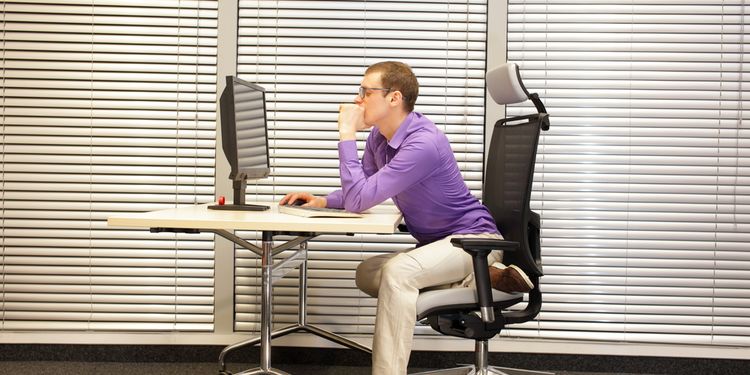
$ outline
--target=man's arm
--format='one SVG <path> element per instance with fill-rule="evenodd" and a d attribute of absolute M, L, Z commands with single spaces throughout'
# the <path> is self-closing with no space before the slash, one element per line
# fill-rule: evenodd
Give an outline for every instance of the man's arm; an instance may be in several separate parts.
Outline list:
<path fill-rule="evenodd" d="M 341 104 L 339 108 L 338 126 L 339 130 L 340 141 L 355 141 L 355 159 L 356 157 L 356 132 L 359 130 L 364 130 L 371 127 L 364 124 L 364 111 L 361 105 L 353 104 Z M 377 172 L 377 167 L 375 163 L 371 144 L 368 139 L 362 160 L 363 168 L 363 172 L 367 177 Z M 345 208 L 343 189 L 339 189 L 327 195 L 327 207 L 334 208 Z"/>
<path fill-rule="evenodd" d="M 362 159 L 362 163 L 363 173 L 368 177 L 374 174 L 378 171 L 374 153 L 372 149 L 372 144 L 369 138 L 367 144 L 366 142 L 364 153 Z M 327 203 L 326 207 L 343 209 L 344 207 L 343 189 L 337 189 L 326 196 Z M 370 138 L 372 138 L 372 132 Z"/>
<path fill-rule="evenodd" d="M 358 159 L 355 141 L 343 141 L 339 143 L 340 170 L 342 186 L 343 207 L 349 211 L 361 212 L 393 197 L 429 176 L 440 162 L 440 155 L 434 144 L 427 139 L 416 139 L 403 144 L 396 155 L 382 168 L 368 177 Z"/>

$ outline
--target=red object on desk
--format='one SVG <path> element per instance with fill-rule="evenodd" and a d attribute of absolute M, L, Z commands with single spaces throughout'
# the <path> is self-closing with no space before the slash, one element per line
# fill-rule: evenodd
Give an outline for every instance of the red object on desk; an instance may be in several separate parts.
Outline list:
<path fill-rule="evenodd" d="M 224 197 L 223 195 L 218 197 L 218 204 L 220 205 L 224 205 L 225 203 L 225 195 Z"/>

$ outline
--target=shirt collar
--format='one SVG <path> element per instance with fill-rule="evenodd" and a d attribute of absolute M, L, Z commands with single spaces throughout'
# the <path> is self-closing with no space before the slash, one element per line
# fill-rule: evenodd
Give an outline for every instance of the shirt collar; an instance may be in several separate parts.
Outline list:
<path fill-rule="evenodd" d="M 410 112 L 398 128 L 391 139 L 388 143 L 389 146 L 394 149 L 398 149 L 404 140 L 412 131 L 417 129 L 410 129 L 415 123 L 419 122 L 414 120 L 422 116 L 415 112 Z"/>

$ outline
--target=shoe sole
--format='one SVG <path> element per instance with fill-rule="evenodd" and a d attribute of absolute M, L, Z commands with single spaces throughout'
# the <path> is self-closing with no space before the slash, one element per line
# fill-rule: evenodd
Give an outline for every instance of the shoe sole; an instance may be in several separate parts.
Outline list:
<path fill-rule="evenodd" d="M 519 275 L 521 275 L 524 281 L 530 289 L 534 289 L 534 285 L 525 273 L 525 272 L 515 265 L 511 265 L 507 267 L 513 268 L 517 271 Z"/>

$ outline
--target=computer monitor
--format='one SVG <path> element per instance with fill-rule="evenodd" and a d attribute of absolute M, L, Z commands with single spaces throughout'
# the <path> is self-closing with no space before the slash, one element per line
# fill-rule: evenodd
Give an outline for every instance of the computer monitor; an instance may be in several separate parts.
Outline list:
<path fill-rule="evenodd" d="M 208 207 L 211 209 L 236 210 L 247 210 L 254 211 L 267 210 L 269 206 L 245 204 L 245 192 L 248 179 L 260 179 L 268 176 L 270 172 L 265 101 L 265 88 L 232 76 L 226 76 L 226 86 L 219 99 L 220 108 L 222 143 L 224 153 L 231 167 L 229 178 L 233 181 L 233 204 L 215 205 Z"/>

